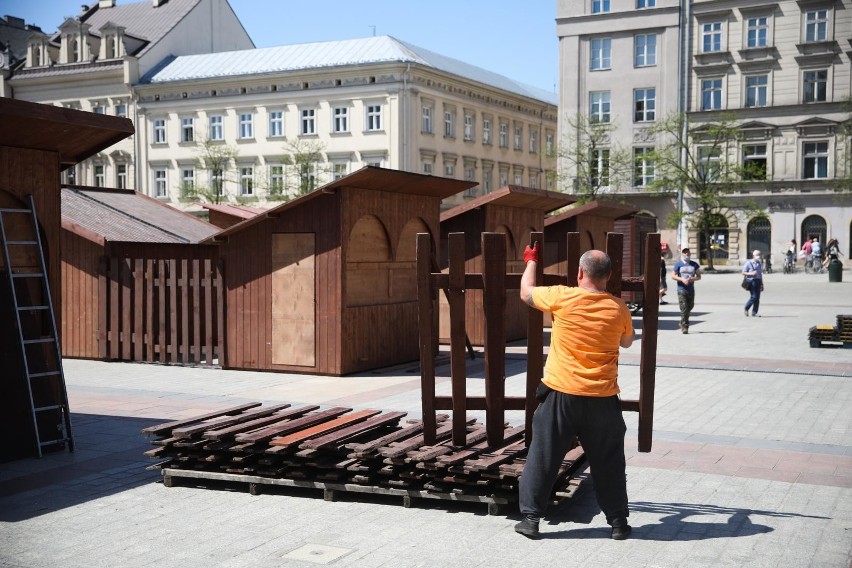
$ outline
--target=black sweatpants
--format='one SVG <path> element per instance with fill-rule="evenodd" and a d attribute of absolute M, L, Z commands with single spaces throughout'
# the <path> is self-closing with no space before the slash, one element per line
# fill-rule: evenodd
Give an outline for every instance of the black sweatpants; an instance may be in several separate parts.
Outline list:
<path fill-rule="evenodd" d="M 549 392 L 534 413 L 533 424 L 533 438 L 520 481 L 519 496 L 520 513 L 541 516 L 545 513 L 560 465 L 576 434 L 588 460 L 598 503 L 609 522 L 618 517 L 627 517 L 629 513 L 626 486 L 626 466 L 624 454 L 624 439 L 626 428 L 618 396 L 594 397 L 571 395 L 549 389 L 542 383 L 539 392 L 545 389 Z"/>

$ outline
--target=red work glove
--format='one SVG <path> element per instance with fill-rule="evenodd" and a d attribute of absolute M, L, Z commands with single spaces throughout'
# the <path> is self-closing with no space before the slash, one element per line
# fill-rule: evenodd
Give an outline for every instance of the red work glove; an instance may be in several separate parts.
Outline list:
<path fill-rule="evenodd" d="M 525 263 L 532 261 L 540 262 L 540 246 L 537 240 L 531 248 L 528 244 L 524 250 L 523 259 Z"/>

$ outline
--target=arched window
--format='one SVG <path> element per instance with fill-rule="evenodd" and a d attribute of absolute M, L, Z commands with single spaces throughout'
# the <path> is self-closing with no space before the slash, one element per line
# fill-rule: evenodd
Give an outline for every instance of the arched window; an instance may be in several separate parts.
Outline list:
<path fill-rule="evenodd" d="M 729 227 L 727 219 L 722 215 L 717 213 L 709 214 L 710 240 L 709 244 L 707 241 L 707 236 L 705 232 L 699 229 L 699 237 L 700 259 L 704 259 L 708 258 L 708 252 L 712 252 L 713 260 L 727 260 L 729 257 Z"/>
<path fill-rule="evenodd" d="M 747 234 L 747 247 L 744 258 L 750 258 L 751 252 L 755 250 L 760 250 L 766 258 L 771 254 L 771 225 L 769 220 L 763 217 L 753 219 L 748 223 Z"/>
<path fill-rule="evenodd" d="M 800 243 L 803 243 L 809 239 L 816 237 L 819 238 L 819 242 L 822 244 L 826 244 L 827 228 L 825 219 L 819 215 L 809 215 L 802 221 L 801 230 L 801 238 Z"/>

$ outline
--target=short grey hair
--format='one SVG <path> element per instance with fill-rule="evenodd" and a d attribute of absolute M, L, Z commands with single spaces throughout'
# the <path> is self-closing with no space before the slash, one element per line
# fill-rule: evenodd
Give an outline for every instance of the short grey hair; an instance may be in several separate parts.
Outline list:
<path fill-rule="evenodd" d="M 612 265 L 610 257 L 605 253 L 601 251 L 592 249 L 586 252 L 580 257 L 579 264 L 583 270 L 591 279 L 595 280 L 606 279 L 611 274 Z"/>

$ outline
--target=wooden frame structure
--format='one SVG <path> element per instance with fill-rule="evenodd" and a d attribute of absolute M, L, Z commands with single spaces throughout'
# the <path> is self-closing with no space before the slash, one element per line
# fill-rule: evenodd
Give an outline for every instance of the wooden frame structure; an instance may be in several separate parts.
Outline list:
<path fill-rule="evenodd" d="M 528 362 L 525 397 L 505 397 L 505 330 L 503 319 L 507 290 L 519 290 L 521 274 L 506 272 L 505 238 L 500 233 L 482 233 L 481 240 L 484 260 L 482 273 L 465 273 L 464 268 L 464 233 L 449 234 L 448 247 L 450 262 L 449 273 L 432 273 L 430 262 L 432 252 L 429 235 L 417 234 L 417 268 L 423 421 L 425 444 L 434 444 L 437 427 L 436 410 L 452 410 L 453 444 L 465 445 L 466 410 L 485 410 L 487 441 L 492 447 L 503 440 L 505 410 L 523 410 L 525 414 L 525 435 L 528 444 L 532 434 L 532 415 L 537 405 L 534 394 L 543 373 L 543 314 L 537 310 L 528 309 Z M 638 448 L 642 452 L 650 452 L 652 444 L 658 305 L 653 303 L 644 309 L 640 362 L 640 392 L 638 400 L 622 400 L 622 410 L 639 412 Z M 485 397 L 471 397 L 466 394 L 466 372 L 464 342 L 465 294 L 469 290 L 483 290 L 483 306 L 488 333 L 485 344 Z M 452 396 L 437 396 L 435 392 L 435 352 L 434 307 L 441 289 L 448 289 L 452 333 L 450 347 Z M 623 291 L 639 291 L 653 295 L 659 286 L 659 270 L 654 270 L 640 278 L 622 278 L 623 234 L 609 233 L 606 239 L 606 251 L 612 260 L 613 268 L 607 290 L 618 297 Z M 536 285 L 575 285 L 580 255 L 580 234 L 571 232 L 565 237 L 569 271 L 563 275 L 545 275 L 542 264 L 537 265 Z M 660 234 L 654 233 L 646 237 L 644 266 L 654 266 L 660 252 Z M 544 242 L 543 232 L 533 232 L 529 240 Z"/>

